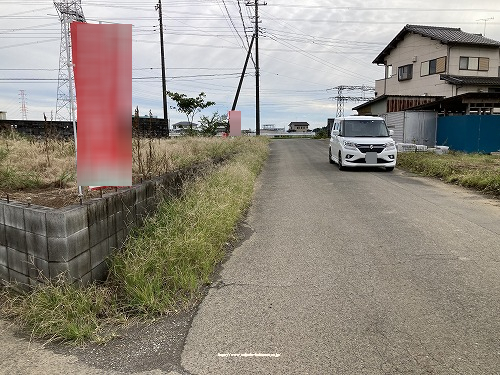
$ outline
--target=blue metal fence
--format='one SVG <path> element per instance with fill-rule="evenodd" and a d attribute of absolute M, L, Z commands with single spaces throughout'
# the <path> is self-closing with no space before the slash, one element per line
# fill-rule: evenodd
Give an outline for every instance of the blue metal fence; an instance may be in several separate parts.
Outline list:
<path fill-rule="evenodd" d="M 439 117 L 437 124 L 437 145 L 444 145 L 448 146 L 453 150 L 466 152 L 470 153 L 474 152 L 485 153 L 495 152 L 500 150 L 500 116 L 496 115 L 468 115 L 464 116 L 455 116 Z"/>

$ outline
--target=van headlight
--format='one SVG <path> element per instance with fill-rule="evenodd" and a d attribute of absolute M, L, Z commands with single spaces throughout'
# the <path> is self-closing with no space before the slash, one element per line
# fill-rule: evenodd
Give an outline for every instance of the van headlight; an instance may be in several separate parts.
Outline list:
<path fill-rule="evenodd" d="M 344 144 L 344 148 L 352 150 L 357 150 L 357 144 L 351 141 L 344 141 L 343 144 Z"/>
<path fill-rule="evenodd" d="M 389 142 L 387 142 L 384 146 L 386 151 L 391 151 L 396 149 L 395 144 L 395 142 L 391 141 Z"/>

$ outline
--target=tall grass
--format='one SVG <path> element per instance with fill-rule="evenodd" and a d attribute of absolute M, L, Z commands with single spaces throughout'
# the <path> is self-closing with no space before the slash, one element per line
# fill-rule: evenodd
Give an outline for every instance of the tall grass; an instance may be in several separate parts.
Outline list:
<path fill-rule="evenodd" d="M 496 195 L 500 195 L 500 157 L 492 155 L 478 154 L 469 154 L 457 152 L 451 152 L 447 154 L 439 155 L 429 152 L 417 153 L 398 153 L 398 167 L 422 175 L 436 177 L 448 183 L 452 183 Z"/>
<path fill-rule="evenodd" d="M 224 146 L 217 142 L 218 147 L 232 153 L 232 157 L 221 165 L 215 166 L 204 175 L 185 185 L 181 198 L 163 202 L 155 215 L 146 220 L 143 227 L 134 231 L 127 240 L 124 248 L 110 259 L 110 276 L 105 284 L 79 288 L 59 282 L 50 281 L 28 292 L 18 294 L 12 289 L 7 289 L 4 293 L 0 310 L 3 316 L 9 317 L 31 331 L 34 337 L 63 340 L 79 343 L 90 340 L 99 342 L 108 339 L 112 333 L 108 328 L 111 323 L 123 322 L 136 317 L 152 317 L 186 309 L 198 300 L 203 287 L 209 282 L 215 267 L 224 257 L 226 244 L 234 238 L 235 229 L 252 200 L 254 184 L 268 154 L 268 141 L 263 138 L 241 138 L 228 141 Z"/>
<path fill-rule="evenodd" d="M 75 148 L 73 140 L 51 139 L 39 139 L 14 132 L 0 133 L 0 188 L 9 191 L 33 188 L 64 187 L 76 187 L 76 171 Z M 137 181 L 141 178 L 147 178 L 191 165 L 195 163 L 209 160 L 236 152 L 242 139 L 231 139 L 196 137 L 181 137 L 169 139 L 134 138 L 134 143 L 131 147 L 133 157 L 132 172 Z"/>

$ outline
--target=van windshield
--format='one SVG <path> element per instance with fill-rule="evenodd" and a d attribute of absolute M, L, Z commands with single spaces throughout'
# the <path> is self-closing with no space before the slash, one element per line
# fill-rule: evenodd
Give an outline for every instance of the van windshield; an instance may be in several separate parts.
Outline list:
<path fill-rule="evenodd" d="M 383 120 L 378 120 L 344 120 L 344 137 L 388 137 L 389 133 L 385 123 Z"/>

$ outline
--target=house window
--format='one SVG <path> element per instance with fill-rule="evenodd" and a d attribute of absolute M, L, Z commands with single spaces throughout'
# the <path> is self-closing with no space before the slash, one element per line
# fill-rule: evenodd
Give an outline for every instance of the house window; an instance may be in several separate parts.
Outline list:
<path fill-rule="evenodd" d="M 465 57 L 461 56 L 460 58 L 459 65 L 459 69 L 462 70 L 488 71 L 489 69 L 489 58 L 483 57 Z"/>
<path fill-rule="evenodd" d="M 446 57 L 442 57 L 440 58 L 427 61 L 421 63 L 421 76 L 425 76 L 440 73 L 444 73 L 446 70 Z"/>
<path fill-rule="evenodd" d="M 398 80 L 401 81 L 408 80 L 412 79 L 412 75 L 413 65 L 411 64 L 403 66 L 399 67 L 398 68 Z"/>

